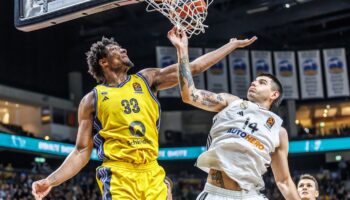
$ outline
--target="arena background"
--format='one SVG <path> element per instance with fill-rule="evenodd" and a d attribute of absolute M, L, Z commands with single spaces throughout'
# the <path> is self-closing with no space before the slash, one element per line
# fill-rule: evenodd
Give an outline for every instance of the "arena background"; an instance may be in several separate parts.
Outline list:
<path fill-rule="evenodd" d="M 85 53 L 92 43 L 104 36 L 113 37 L 128 50 L 129 56 L 136 66 L 131 72 L 135 72 L 147 67 L 157 67 L 156 46 L 172 46 L 166 37 L 167 31 L 172 27 L 168 20 L 158 13 L 146 13 L 144 3 L 122 7 L 88 16 L 44 29 L 31 32 L 21 32 L 14 27 L 14 1 L 1 1 L 0 6 L 0 60 L 0 166 L 0 199 L 33 199 L 30 194 L 30 186 L 32 181 L 44 176 L 60 165 L 64 158 L 64 154 L 41 151 L 27 147 L 31 140 L 27 137 L 45 140 L 44 146 L 52 150 L 53 141 L 74 144 L 76 131 L 76 114 L 77 104 L 82 96 L 93 88 L 95 83 L 87 72 Z M 190 46 L 201 48 L 216 48 L 226 43 L 233 37 L 244 39 L 255 35 L 260 39 L 247 49 L 252 50 L 265 50 L 271 52 L 285 50 L 297 52 L 304 50 L 320 50 L 334 48 L 345 48 L 345 58 L 349 64 L 350 40 L 350 1 L 343 0 L 214 0 L 205 23 L 209 25 L 205 33 L 190 39 Z M 323 59 L 321 59 L 323 89 L 324 97 L 305 99 L 301 97 L 301 77 L 297 77 L 299 98 L 285 100 L 278 112 L 283 118 L 292 143 L 296 145 L 289 157 L 290 170 L 295 180 L 301 173 L 309 173 L 316 176 L 320 183 L 321 194 L 319 199 L 350 199 L 350 142 L 350 110 L 349 93 L 335 97 L 327 97 L 328 93 Z M 183 104 L 179 98 L 159 97 L 162 107 L 162 121 L 160 135 L 161 148 L 165 151 L 165 157 L 160 162 L 175 183 L 174 199 L 194 199 L 203 187 L 206 175 L 193 166 L 196 158 L 185 157 L 191 152 L 185 147 L 204 147 L 214 113 L 205 112 Z M 52 191 L 48 199 L 100 199 L 95 180 L 95 168 L 99 165 L 99 161 L 91 161 L 78 176 Z M 270 199 L 282 199 L 270 172 L 265 175 L 266 185 L 265 192 Z M 182 147 L 177 151 L 173 151 L 173 158 L 167 152 L 167 147 Z M 345 77 L 349 78 L 349 67 L 344 63 Z M 210 84 L 208 74 L 205 74 L 205 88 Z M 328 139 L 339 139 L 330 144 Z M 233 78 L 227 73 L 227 80 Z"/>

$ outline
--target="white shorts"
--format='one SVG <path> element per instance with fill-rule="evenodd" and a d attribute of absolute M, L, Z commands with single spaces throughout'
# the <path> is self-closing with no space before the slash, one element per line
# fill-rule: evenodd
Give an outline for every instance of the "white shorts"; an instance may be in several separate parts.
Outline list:
<path fill-rule="evenodd" d="M 268 200 L 265 196 L 257 191 L 251 190 L 253 191 L 236 191 L 224 189 L 213 185 L 209 183 L 206 183 L 204 190 L 199 194 L 196 200 L 243 200 L 241 199 L 248 200 Z"/>

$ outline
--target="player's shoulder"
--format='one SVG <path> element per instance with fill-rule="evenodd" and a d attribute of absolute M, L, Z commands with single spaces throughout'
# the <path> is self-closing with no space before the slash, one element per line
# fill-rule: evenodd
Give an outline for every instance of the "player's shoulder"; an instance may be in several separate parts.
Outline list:
<path fill-rule="evenodd" d="M 91 91 L 85 95 L 82 99 L 79 106 L 80 109 L 89 110 L 93 111 L 94 110 L 95 100 L 96 99 L 95 95 L 96 95 L 94 91 Z"/>
<path fill-rule="evenodd" d="M 144 69 L 143 69 L 136 73 L 137 74 L 141 75 L 145 77 L 146 77 L 147 80 L 154 77 L 158 74 L 159 74 L 161 69 L 159 68 L 146 68 Z"/>
<path fill-rule="evenodd" d="M 280 139 L 287 140 L 288 142 L 288 134 L 287 130 L 283 127 L 281 127 L 279 131 L 279 135 Z"/>

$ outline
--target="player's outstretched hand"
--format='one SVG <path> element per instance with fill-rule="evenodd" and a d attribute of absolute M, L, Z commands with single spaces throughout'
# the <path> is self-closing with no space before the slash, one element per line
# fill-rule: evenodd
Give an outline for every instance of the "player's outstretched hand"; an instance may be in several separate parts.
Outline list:
<path fill-rule="evenodd" d="M 187 48 L 188 44 L 188 38 L 185 31 L 182 30 L 175 27 L 174 27 L 168 32 L 167 36 L 168 38 L 171 42 L 176 48 Z"/>
<path fill-rule="evenodd" d="M 35 199 L 36 200 L 41 200 L 49 193 L 52 188 L 52 187 L 47 179 L 43 179 L 38 181 L 33 182 L 32 187 L 32 194 L 34 195 Z"/>
<path fill-rule="evenodd" d="M 250 45 L 255 42 L 258 38 L 255 36 L 253 36 L 253 37 L 249 39 L 239 40 L 235 38 L 233 38 L 229 41 L 232 43 L 236 43 L 238 47 L 239 48 L 243 48 Z"/>

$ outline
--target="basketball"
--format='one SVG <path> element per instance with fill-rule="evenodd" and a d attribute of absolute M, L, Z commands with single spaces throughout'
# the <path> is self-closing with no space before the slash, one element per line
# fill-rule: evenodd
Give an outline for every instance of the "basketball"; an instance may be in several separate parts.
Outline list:
<path fill-rule="evenodd" d="M 195 0 L 190 2 L 189 2 L 180 7 L 176 9 L 176 11 L 179 15 L 182 18 L 191 17 L 195 15 L 200 14 L 205 12 L 207 8 L 207 5 L 205 1 L 203 0 Z"/>

